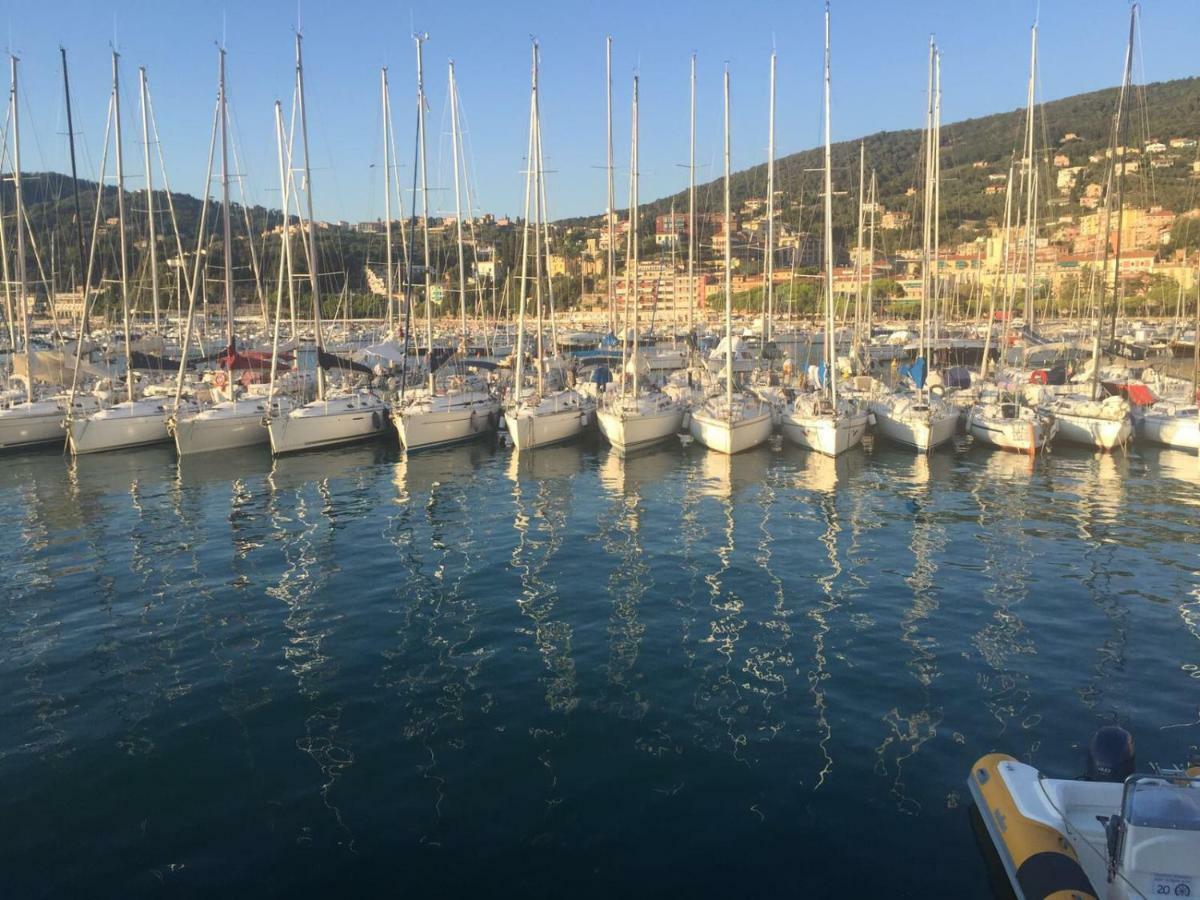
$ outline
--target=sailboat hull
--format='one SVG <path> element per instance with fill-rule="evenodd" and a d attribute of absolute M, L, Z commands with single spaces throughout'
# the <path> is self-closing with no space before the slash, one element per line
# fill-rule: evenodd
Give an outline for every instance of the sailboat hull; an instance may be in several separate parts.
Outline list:
<path fill-rule="evenodd" d="M 263 412 L 257 409 L 256 405 L 246 404 L 248 410 L 216 416 L 197 415 L 177 420 L 171 426 L 178 454 L 182 456 L 265 444 L 269 442 L 268 430 L 262 423 Z"/>
<path fill-rule="evenodd" d="M 773 427 L 770 412 L 763 412 L 755 414 L 731 423 L 728 419 L 712 417 L 701 411 L 694 411 L 691 416 L 690 431 L 695 439 L 709 449 L 726 454 L 733 455 L 753 448 L 762 444 L 769 438 Z"/>
<path fill-rule="evenodd" d="M 968 413 L 967 431 L 976 442 L 1003 450 L 1022 453 L 1034 453 L 1043 451 L 1057 433 L 1057 421 L 1052 419 L 1037 421 L 1032 421 L 1025 419 L 1005 419 L 1001 420 L 976 416 Z"/>
<path fill-rule="evenodd" d="M 325 401 L 316 401 L 299 408 L 284 416 L 272 418 L 267 429 L 274 456 L 369 440 L 378 437 L 387 426 L 387 411 L 383 401 L 373 395 L 354 395 Z"/>
<path fill-rule="evenodd" d="M 1106 419 L 1089 416 L 1074 415 L 1058 411 L 1054 414 L 1059 425 L 1057 438 L 1065 442 L 1082 445 L 1105 451 L 1111 451 L 1126 444 L 1132 435 L 1133 427 L 1128 418 L 1118 419 Z"/>
<path fill-rule="evenodd" d="M 64 437 L 63 424 L 64 414 L 56 402 L 36 401 L 31 404 L 23 403 L 0 409 L 0 450 L 16 449 L 63 442 Z"/>
<path fill-rule="evenodd" d="M 580 435 L 584 429 L 586 412 L 576 407 L 560 411 L 535 414 L 515 414 L 511 411 L 505 413 L 505 421 L 508 432 L 517 450 L 526 450 L 570 440 Z"/>
<path fill-rule="evenodd" d="M 1147 440 L 1175 448 L 1195 451 L 1200 450 L 1200 416 L 1195 408 L 1182 410 L 1186 415 L 1163 413 L 1148 410 L 1142 419 L 1141 426 L 1141 434 Z"/>
<path fill-rule="evenodd" d="M 673 437 L 679 432 L 683 419 L 683 408 L 673 407 L 665 411 L 649 414 L 631 414 L 627 412 L 599 409 L 597 415 L 600 429 L 611 445 L 620 452 L 624 452 L 651 445 Z"/>
<path fill-rule="evenodd" d="M 168 430 L 165 405 L 160 400 L 139 400 L 132 403 L 121 403 L 87 417 L 71 420 L 69 434 L 71 451 L 76 455 L 80 455 L 146 446 L 170 441 L 171 436 Z"/>
<path fill-rule="evenodd" d="M 864 413 L 840 416 L 800 416 L 790 413 L 782 415 L 782 432 L 788 440 L 802 447 L 819 452 L 834 458 L 860 444 L 867 427 L 868 415 Z"/>
<path fill-rule="evenodd" d="M 465 406 L 436 411 L 422 410 L 393 410 L 392 418 L 398 433 L 401 445 L 409 451 L 445 446 L 475 439 L 494 430 L 499 407 L 497 402 L 489 400 Z"/>
<path fill-rule="evenodd" d="M 887 440 L 910 448 L 922 453 L 926 453 L 953 440 L 958 421 L 957 415 L 923 416 L 895 416 L 888 407 L 872 405 L 871 412 L 875 415 L 877 432 Z"/>

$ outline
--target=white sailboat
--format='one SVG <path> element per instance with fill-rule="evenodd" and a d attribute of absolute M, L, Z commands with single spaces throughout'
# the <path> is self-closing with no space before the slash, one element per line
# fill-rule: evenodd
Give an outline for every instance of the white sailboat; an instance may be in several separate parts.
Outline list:
<path fill-rule="evenodd" d="M 632 303 L 632 328 L 623 328 L 622 371 L 618 390 L 606 392 L 600 399 L 597 414 L 600 431 L 619 453 L 645 447 L 671 437 L 679 431 L 683 418 L 684 408 L 671 397 L 653 386 L 647 387 L 642 379 L 645 364 L 640 346 L 639 309 L 638 196 L 639 165 L 638 144 L 638 76 L 633 78 L 631 158 L 630 226 L 628 249 L 626 304 Z"/>
<path fill-rule="evenodd" d="M 458 374 L 439 387 L 431 374 L 430 389 L 407 397 L 393 408 L 392 415 L 402 446 L 411 451 L 471 440 L 494 430 L 498 420 L 499 404 L 484 384 L 471 376 Z M 468 342 L 466 318 L 466 279 L 460 186 L 460 164 L 465 168 L 465 157 L 461 150 L 457 87 L 453 60 L 449 64 L 449 83 L 453 153 L 460 311 L 460 355 L 465 355 Z M 420 67 L 421 54 L 418 47 L 418 129 L 421 145 L 422 186 L 424 198 L 425 160 L 425 145 L 423 77 Z M 428 203 L 424 200 L 424 212 L 426 255 L 428 259 Z M 426 290 L 426 321 L 431 319 L 430 296 Z M 385 111 L 390 105 L 386 97 L 387 86 L 385 73 Z M 391 261 L 389 256 L 388 269 L 390 279 Z"/>
<path fill-rule="evenodd" d="M 941 394 L 924 386 L 929 364 L 931 303 L 939 279 L 931 274 L 938 250 L 930 245 L 938 223 L 938 193 L 937 184 L 940 159 L 938 144 L 940 137 L 940 62 L 935 43 L 930 40 L 928 103 L 926 125 L 923 255 L 923 286 L 919 354 L 911 369 L 914 390 L 879 392 L 869 401 L 868 409 L 874 417 L 877 431 L 884 438 L 924 454 L 951 441 L 957 429 L 959 410 Z"/>
<path fill-rule="evenodd" d="M 301 36 L 296 34 L 296 87 L 304 163 L 304 180 L 307 210 L 308 268 L 313 308 L 313 322 L 317 353 L 317 400 L 288 410 L 279 410 L 268 404 L 268 430 L 273 454 L 278 455 L 349 443 L 376 437 L 386 429 L 388 410 L 385 400 L 368 388 L 341 388 L 332 393 L 327 390 L 325 371 L 326 362 L 321 329 L 320 294 L 317 273 L 318 261 L 307 131 L 301 44 Z M 278 354 L 277 341 L 274 356 Z"/>
<path fill-rule="evenodd" d="M 532 50 L 532 82 L 530 108 L 530 125 L 525 200 L 525 227 L 523 240 L 519 316 L 516 355 L 516 372 L 509 401 L 503 414 L 509 436 L 518 450 L 525 450 L 569 440 L 581 434 L 594 409 L 594 405 L 569 386 L 548 384 L 543 349 L 542 304 L 542 270 L 544 246 L 545 208 L 538 87 L 539 51 L 535 40 Z M 533 193 L 533 219 L 535 268 L 536 336 L 535 384 L 528 388 L 524 385 L 525 365 L 525 315 L 526 311 L 530 199 L 531 189 Z M 553 318 L 553 296 L 551 287 L 550 308 Z M 553 374 L 561 377 L 561 371 L 557 370 Z"/>
<path fill-rule="evenodd" d="M 1127 123 L 1125 105 L 1132 78 L 1134 35 L 1137 5 L 1132 8 L 1122 85 L 1119 93 L 1112 135 L 1113 152 L 1106 185 L 1099 295 L 1094 305 L 1092 354 L 1090 372 L 1090 394 L 1075 393 L 1045 396 L 1049 393 L 1044 387 L 1036 389 L 1047 401 L 1046 406 L 1058 422 L 1058 439 L 1108 452 L 1125 446 L 1134 434 L 1130 402 L 1121 396 L 1102 397 L 1100 387 L 1100 348 L 1105 316 L 1105 288 L 1107 281 L 1109 240 L 1114 180 L 1116 184 L 1117 204 L 1116 239 L 1113 292 L 1114 320 L 1120 304 L 1121 268 L 1120 264 L 1123 204 L 1123 185 L 1126 156 L 1118 151 L 1124 145 Z"/>
<path fill-rule="evenodd" d="M 113 82 L 112 96 L 117 184 L 118 234 L 124 339 L 126 359 L 125 384 L 127 399 L 88 415 L 77 417 L 72 414 L 67 421 L 69 443 L 72 453 L 77 455 L 163 443 L 170 440 L 167 424 L 169 408 L 167 393 L 160 390 L 138 398 L 135 393 L 135 376 L 133 364 L 128 281 L 128 254 L 124 207 L 124 170 L 121 128 L 119 78 L 119 56 L 115 51 L 112 56 Z M 149 246 L 151 272 L 156 273 L 156 249 L 152 241 Z M 142 88 L 144 116 L 146 112 L 144 69 Z"/>
<path fill-rule="evenodd" d="M 203 409 L 198 409 L 174 415 L 167 422 L 180 456 L 269 443 L 269 435 L 263 424 L 266 414 L 268 400 L 263 396 L 238 398 L 236 387 L 224 372 L 218 372 L 229 391 L 229 397 Z M 219 123 L 221 132 L 223 241 L 224 253 L 224 290 L 230 367 L 233 363 L 236 337 L 234 329 L 234 305 L 232 289 L 232 233 L 230 213 L 228 127 L 227 97 L 225 71 L 225 49 L 219 48 Z M 280 397 L 276 402 L 275 415 L 282 411 Z M 187 342 L 185 335 L 185 358 Z"/>
<path fill-rule="evenodd" d="M 855 400 L 839 397 L 835 342 L 835 311 L 833 291 L 833 250 L 831 117 L 830 12 L 826 4 L 825 17 L 824 105 L 825 120 L 824 171 L 824 238 L 826 314 L 825 335 L 826 384 L 821 391 L 799 396 L 782 415 L 781 425 L 784 436 L 802 447 L 835 457 L 860 444 L 868 423 L 868 414 Z"/>
<path fill-rule="evenodd" d="M 34 390 L 35 356 L 31 340 L 25 244 L 25 213 L 23 204 L 17 81 L 18 59 L 13 55 L 11 62 L 10 112 L 13 131 L 13 178 L 16 212 L 17 314 L 20 318 L 26 370 L 20 378 L 24 400 L 17 400 L 15 396 L 0 408 L 0 451 L 63 442 L 63 426 L 68 400 L 66 396 L 37 397 Z"/>
<path fill-rule="evenodd" d="M 987 327 L 980 373 L 977 383 L 966 396 L 971 404 L 966 411 L 966 429 L 976 443 L 1007 451 L 1035 454 L 1044 450 L 1057 433 L 1059 425 L 1051 413 L 1028 405 L 1022 392 L 1007 392 L 988 379 L 995 315 L 995 301 L 1000 278 L 993 285 L 989 302 Z M 1026 281 L 1026 308 L 1032 312 L 1034 300 L 1034 265 L 1036 250 L 1036 188 L 1038 176 L 1033 151 L 1035 90 L 1037 66 L 1037 25 L 1032 28 L 1024 168 L 1027 174 L 1028 208 L 1024 245 L 1027 256 Z M 1004 237 L 1002 255 L 1006 287 L 1009 282 L 1009 243 L 1011 231 L 1014 168 L 1010 165 L 1006 186 Z M 1009 295 L 1006 289 L 1006 321 Z"/>
<path fill-rule="evenodd" d="M 690 430 L 694 438 L 709 449 L 732 455 L 760 445 L 768 439 L 773 428 L 770 407 L 748 391 L 734 391 L 734 365 L 732 353 L 725 353 L 724 392 L 709 398 L 691 414 Z M 727 67 L 724 77 L 724 199 L 725 255 L 724 259 L 725 317 L 725 345 L 732 348 L 732 289 L 730 167 L 730 75 Z"/>

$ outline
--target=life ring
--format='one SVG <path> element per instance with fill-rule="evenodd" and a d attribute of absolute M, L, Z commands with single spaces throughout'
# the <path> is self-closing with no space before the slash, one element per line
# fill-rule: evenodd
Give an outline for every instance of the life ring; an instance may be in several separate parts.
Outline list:
<path fill-rule="evenodd" d="M 222 369 L 213 374 L 212 383 L 219 389 L 225 388 L 228 382 L 227 374 Z"/>
<path fill-rule="evenodd" d="M 1048 384 L 1048 375 L 1047 370 L 1042 369 L 1032 371 L 1029 379 L 1030 383 L 1043 385 Z"/>
<path fill-rule="evenodd" d="M 945 395 L 945 391 L 944 386 L 940 385 L 932 385 L 929 390 L 931 395 L 935 397 L 942 397 Z"/>

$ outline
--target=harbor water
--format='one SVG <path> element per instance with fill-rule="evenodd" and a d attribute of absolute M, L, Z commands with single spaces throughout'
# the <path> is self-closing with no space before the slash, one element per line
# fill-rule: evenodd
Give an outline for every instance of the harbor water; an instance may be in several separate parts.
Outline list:
<path fill-rule="evenodd" d="M 593 441 L 519 454 L 484 443 L 409 456 L 385 442 L 273 460 L 264 449 L 178 461 L 169 446 L 67 460 L 54 451 L 5 456 L 1 470 L 0 777 L 5 838 L 0 844 L 0 896 L 634 896 L 991 897 L 988 873 L 970 825 L 965 779 L 975 758 L 997 749 L 1065 777 L 1082 772 L 1082 746 L 1096 726 L 1116 721 L 1134 732 L 1140 762 L 1182 762 L 1200 734 L 1200 461 L 1180 452 L 1139 447 L 1107 457 L 1063 448 L 1037 460 L 965 446 L 921 457 L 877 443 L 835 461 L 777 443 L 733 458 L 674 443 L 626 460 Z"/>

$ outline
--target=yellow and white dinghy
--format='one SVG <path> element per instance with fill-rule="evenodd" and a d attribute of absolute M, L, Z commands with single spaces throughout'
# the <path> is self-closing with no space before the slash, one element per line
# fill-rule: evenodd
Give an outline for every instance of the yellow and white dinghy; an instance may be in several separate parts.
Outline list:
<path fill-rule="evenodd" d="M 1134 774 L 1133 740 L 1126 731 L 1111 725 L 1097 731 L 1089 745 L 1088 777 L 1081 779 L 1053 779 L 1003 753 L 988 754 L 974 763 L 968 783 L 977 811 L 1018 900 L 1132 900 L 1136 898 L 1200 898 L 1200 766 L 1183 769 L 1157 769 L 1151 774 Z"/>

